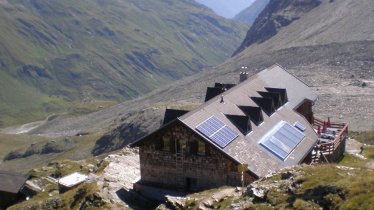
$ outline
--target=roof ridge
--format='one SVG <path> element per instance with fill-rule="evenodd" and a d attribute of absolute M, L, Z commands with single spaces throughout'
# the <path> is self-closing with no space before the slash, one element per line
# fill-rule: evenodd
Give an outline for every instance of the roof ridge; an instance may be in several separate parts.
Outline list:
<path fill-rule="evenodd" d="M 218 95 L 203 103 L 197 107 L 193 110 L 178 118 L 178 119 L 182 120 L 188 116 L 192 115 L 193 114 L 202 108 L 208 106 L 214 102 L 216 101 L 212 99 L 214 99 L 220 97 L 220 96 L 229 94 L 242 86 L 244 86 L 244 84 L 248 83 L 253 80 L 255 79 L 259 72 L 268 71 L 270 67 L 268 68 L 266 68 L 258 72 L 256 72 L 250 76 L 249 77 L 248 79 L 235 85 L 235 86 L 229 89 L 221 94 Z"/>
<path fill-rule="evenodd" d="M 277 66 L 289 74 L 293 77 L 295 78 L 301 82 L 308 87 L 311 87 L 299 78 L 297 77 L 289 71 L 284 67 L 278 63 L 276 63 L 270 67 Z"/>

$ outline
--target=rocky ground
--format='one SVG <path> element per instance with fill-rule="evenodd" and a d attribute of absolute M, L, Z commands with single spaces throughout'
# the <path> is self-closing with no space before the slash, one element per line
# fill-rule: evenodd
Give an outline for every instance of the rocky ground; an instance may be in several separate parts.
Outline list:
<path fill-rule="evenodd" d="M 364 203 L 356 202 L 358 196 L 366 197 L 365 193 L 373 194 L 374 179 L 363 179 L 361 184 L 359 181 L 352 183 L 352 179 L 363 178 L 368 175 L 374 173 L 374 146 L 364 144 L 353 139 L 349 138 L 346 145 L 346 152 L 347 152 L 339 164 L 329 164 L 310 166 L 305 165 L 286 168 L 278 172 L 270 174 L 248 185 L 244 192 L 241 188 L 224 187 L 189 195 L 185 197 L 167 198 L 167 203 L 159 206 L 159 209 L 230 209 L 234 210 L 245 209 L 334 209 L 338 208 L 347 209 L 367 209 L 374 201 L 373 197 L 365 200 Z M 366 186 L 362 192 L 355 188 L 362 188 L 362 183 Z M 352 198 L 352 191 L 357 191 L 356 197 Z"/>
<path fill-rule="evenodd" d="M 96 178 L 98 185 L 100 189 L 100 194 L 105 198 L 109 200 L 111 204 L 116 205 L 123 205 L 124 203 L 121 197 L 121 191 L 129 191 L 133 189 L 133 183 L 140 178 L 140 171 L 139 156 L 137 152 L 133 150 L 129 149 L 124 149 L 118 153 L 107 156 L 104 160 L 109 162 L 108 166 L 104 170 L 102 174 Z"/>
<path fill-rule="evenodd" d="M 315 208 L 325 208 L 333 206 L 344 206 L 351 198 L 353 192 L 359 195 L 363 194 L 359 189 L 362 184 L 357 181 L 352 183 L 351 179 L 368 176 L 374 177 L 374 147 L 349 138 L 346 145 L 346 153 L 339 164 L 328 164 L 312 166 L 297 166 L 284 169 L 279 172 L 271 174 L 251 184 L 245 189 L 230 187 L 223 187 L 181 197 L 167 196 L 164 204 L 159 205 L 157 209 L 255 209 L 264 207 L 268 209 L 292 207 L 296 209 Z M 78 161 L 62 161 L 54 162 L 31 171 L 32 179 L 29 181 L 40 193 L 30 200 L 12 207 L 11 209 L 56 208 L 85 208 L 89 207 L 115 209 L 154 209 L 158 205 L 156 201 L 150 200 L 133 191 L 133 183 L 140 179 L 139 156 L 136 149 L 125 148 L 117 152 L 104 157 Z M 77 188 L 61 194 L 58 193 L 56 182 L 53 177 L 60 177 L 77 171 L 89 175 L 88 181 Z M 368 191 L 374 184 L 374 180 L 369 179 Z"/>

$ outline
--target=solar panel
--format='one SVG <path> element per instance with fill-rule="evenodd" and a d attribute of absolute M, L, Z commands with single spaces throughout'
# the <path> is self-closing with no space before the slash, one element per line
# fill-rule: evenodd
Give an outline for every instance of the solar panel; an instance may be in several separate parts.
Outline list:
<path fill-rule="evenodd" d="M 300 131 L 304 132 L 306 129 L 306 127 L 299 122 L 297 122 L 299 121 L 295 122 L 294 126 L 300 130 Z"/>
<path fill-rule="evenodd" d="M 226 147 L 226 146 L 234 140 L 234 139 L 239 135 L 224 123 L 217 118 L 213 116 L 212 116 L 202 123 L 196 127 L 197 130 L 204 135 L 214 142 L 216 144 L 222 148 Z"/>
<path fill-rule="evenodd" d="M 278 157 L 284 161 L 287 157 L 293 150 L 303 139 L 305 136 L 305 134 L 301 132 L 297 129 L 289 124 L 283 121 L 282 121 L 276 125 L 259 143 L 263 146 Z"/>

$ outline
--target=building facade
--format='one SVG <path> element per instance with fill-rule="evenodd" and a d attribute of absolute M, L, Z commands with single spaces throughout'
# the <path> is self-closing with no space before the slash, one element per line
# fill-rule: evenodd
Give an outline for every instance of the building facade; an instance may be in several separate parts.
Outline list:
<path fill-rule="evenodd" d="M 240 78 L 241 82 L 237 85 L 216 83 L 215 87 L 208 88 L 206 102 L 196 109 L 189 112 L 180 111 L 172 118 L 170 113 L 164 114 L 168 121 L 159 129 L 135 142 L 130 146 L 139 147 L 141 177 L 140 184 L 186 191 L 198 191 L 225 185 L 242 186 L 242 173 L 238 171 L 239 166 L 247 166 L 244 176 L 244 184 L 248 184 L 259 178 L 288 166 L 311 162 L 312 151 L 318 140 L 318 136 L 312 125 L 314 117 L 312 107 L 317 97 L 308 86 L 281 67 L 275 65 L 247 79 Z"/>

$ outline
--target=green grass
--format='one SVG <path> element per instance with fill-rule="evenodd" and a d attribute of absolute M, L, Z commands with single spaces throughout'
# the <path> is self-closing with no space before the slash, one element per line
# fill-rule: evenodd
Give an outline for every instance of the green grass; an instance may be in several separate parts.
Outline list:
<path fill-rule="evenodd" d="M 344 153 L 343 156 L 342 160 L 339 163 L 339 165 L 347 166 L 352 167 L 361 168 L 365 165 L 367 161 L 363 160 L 360 159 L 350 154 Z"/>
<path fill-rule="evenodd" d="M 21 158 L 1 163 L 1 167 L 3 170 L 16 171 L 26 173 L 30 170 L 34 168 L 41 167 L 51 162 L 67 160 L 71 160 L 90 159 L 94 157 L 91 152 L 96 142 L 103 134 L 101 133 L 90 134 L 90 135 L 79 136 L 69 137 L 75 142 L 75 146 L 71 149 L 60 153 L 56 153 L 45 155 L 38 154 L 30 156 L 25 158 Z M 52 140 L 55 141 L 64 141 L 64 138 L 48 138 L 36 135 L 12 135 L 0 134 L 0 158 L 2 159 L 9 153 L 14 150 L 24 151 L 33 143 L 44 145 L 46 143 Z M 61 174 L 66 174 L 78 168 L 76 167 L 69 166 L 66 168 L 61 168 Z M 94 165 L 97 163 L 93 163 Z"/>
<path fill-rule="evenodd" d="M 297 184 L 292 192 L 289 189 L 290 183 L 283 182 L 279 173 L 269 178 L 262 181 L 263 185 L 279 183 L 276 187 L 271 188 L 267 193 L 264 201 L 259 201 L 247 207 L 246 209 L 337 209 L 363 209 L 361 210 L 371 209 L 374 205 L 374 170 L 369 168 L 367 164 L 373 161 L 374 153 L 374 147 L 369 146 L 364 148 L 363 155 L 369 159 L 363 160 L 349 154 L 345 154 L 341 161 L 337 164 L 325 164 L 310 166 L 306 165 L 292 173 L 297 174 L 294 178 L 292 182 Z M 242 200 L 249 200 L 249 197 L 243 197 Z M 338 168 L 343 166 L 348 166 L 348 168 Z"/>
<path fill-rule="evenodd" d="M 45 208 L 52 209 L 78 209 L 85 200 L 89 199 L 94 198 L 94 193 L 99 192 L 98 186 L 94 183 L 86 183 L 79 186 L 78 188 L 70 190 L 62 194 L 57 195 L 50 197 L 48 191 L 39 194 L 35 196 L 31 200 L 20 203 L 9 208 L 10 210 L 15 209 L 23 209 L 30 208 L 41 209 Z M 97 199 L 95 203 L 91 203 L 85 208 L 94 209 L 101 209 L 105 208 L 106 204 L 101 200 Z M 53 198 L 54 202 L 45 202 L 48 200 L 52 200 Z M 48 190 L 57 190 L 55 189 L 51 188 Z"/>
<path fill-rule="evenodd" d="M 0 134 L 0 158 L 1 160 L 10 152 L 15 149 L 22 149 L 26 147 L 24 146 L 28 146 L 33 143 L 45 143 L 50 139 L 43 137 L 39 136 L 23 135 Z"/>
<path fill-rule="evenodd" d="M 360 142 L 367 144 L 374 145 L 374 131 L 370 131 L 354 132 L 355 131 L 349 133 L 349 135 L 353 138 Z"/>

